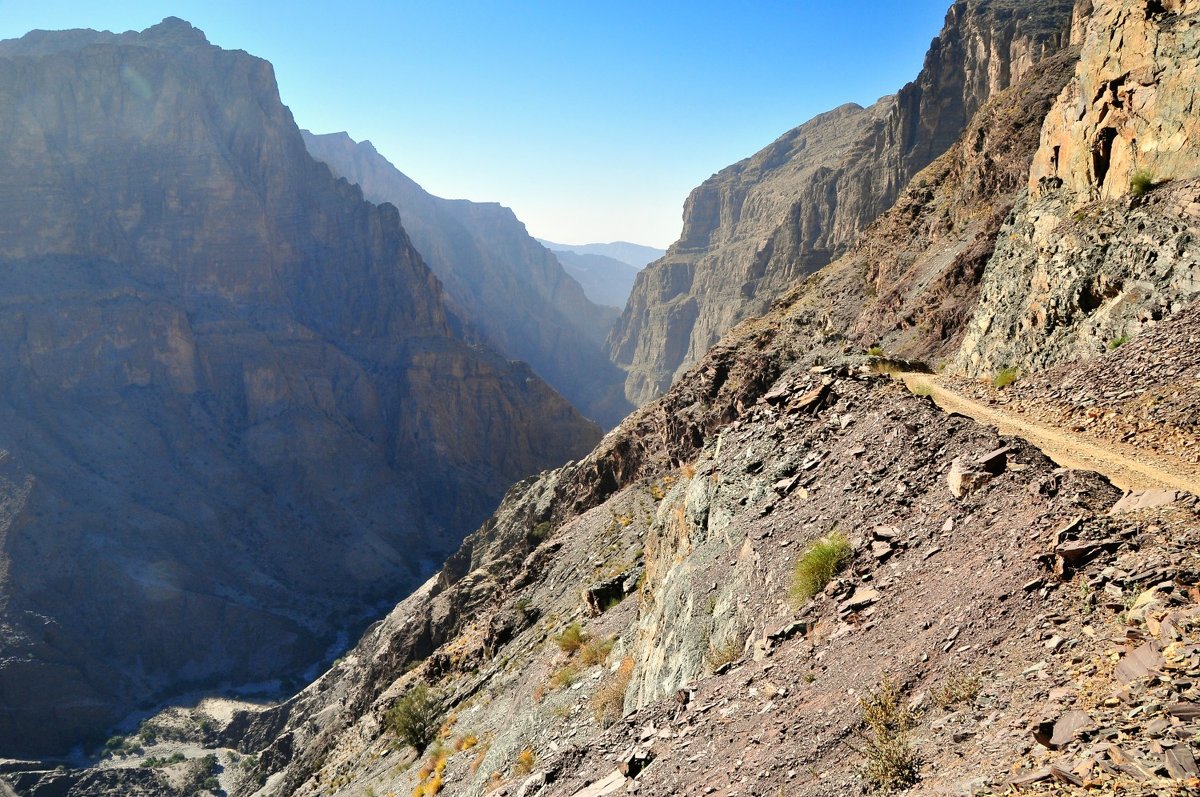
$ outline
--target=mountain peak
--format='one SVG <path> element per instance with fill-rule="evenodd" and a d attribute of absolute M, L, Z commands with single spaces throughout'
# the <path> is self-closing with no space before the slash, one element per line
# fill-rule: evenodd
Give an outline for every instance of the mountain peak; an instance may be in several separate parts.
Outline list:
<path fill-rule="evenodd" d="M 197 46 L 208 45 L 209 41 L 204 33 L 187 21 L 175 16 L 168 16 L 158 23 L 142 31 L 138 38 L 157 45 L 168 44 L 176 46 Z"/>

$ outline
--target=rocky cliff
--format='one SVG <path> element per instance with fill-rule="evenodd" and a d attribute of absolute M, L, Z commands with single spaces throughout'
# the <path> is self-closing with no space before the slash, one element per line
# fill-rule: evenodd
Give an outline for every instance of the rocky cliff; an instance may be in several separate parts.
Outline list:
<path fill-rule="evenodd" d="M 612 360 L 628 370 L 626 395 L 637 404 L 659 395 L 736 321 L 761 313 L 795 280 L 824 266 L 847 249 L 862 229 L 892 204 L 909 180 L 948 148 L 987 99 L 1017 80 L 1041 59 L 1066 45 L 1073 4 L 1065 0 L 1049 3 L 961 0 L 953 4 L 916 80 L 867 109 L 847 105 L 793 130 L 753 157 L 720 172 L 694 191 L 684 207 L 684 232 L 662 260 L 641 272 L 628 305 L 609 340 Z"/>
<path fill-rule="evenodd" d="M 424 260 L 440 279 L 451 300 L 491 347 L 512 358 L 523 360 L 584 413 L 609 428 L 617 423 L 632 407 L 620 397 L 623 374 L 609 362 L 602 346 L 616 316 L 612 309 L 594 304 L 553 255 L 531 237 L 511 210 L 498 204 L 443 199 L 430 195 L 379 154 L 370 142 L 356 143 L 344 133 L 314 135 L 305 131 L 305 143 L 313 157 L 329 165 L 335 174 L 361 186 L 367 200 L 397 206 L 405 228 Z"/>
<path fill-rule="evenodd" d="M 186 22 L 170 19 L 141 33 L 39 33 L 0 45 L 0 106 L 6 126 L 0 149 L 0 514 L 0 755 L 58 752 L 99 733 L 131 709 L 195 685 L 257 681 L 299 673 L 382 599 L 390 603 L 426 578 L 517 478 L 580 454 L 594 443 L 598 432 L 531 372 L 462 339 L 438 283 L 412 247 L 394 208 L 367 204 L 359 191 L 310 158 L 265 60 L 216 48 Z"/>
<path fill-rule="evenodd" d="M 1200 55 L 1196 4 L 1183 2 L 1128 2 L 1103 0 L 1081 4 L 1074 33 L 1083 51 L 1075 75 L 1046 119 L 1025 196 L 1007 224 L 984 278 L 980 304 L 955 365 L 973 376 L 1008 368 L 1030 370 L 1069 360 L 1089 359 L 1177 311 L 1200 292 L 1200 250 L 1196 241 L 1200 216 L 1200 141 L 1193 95 Z"/>

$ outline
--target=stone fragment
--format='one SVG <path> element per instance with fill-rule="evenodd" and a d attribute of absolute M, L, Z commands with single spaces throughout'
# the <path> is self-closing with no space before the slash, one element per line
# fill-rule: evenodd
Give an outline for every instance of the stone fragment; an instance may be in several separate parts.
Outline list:
<path fill-rule="evenodd" d="M 629 748 L 618 757 L 618 769 L 621 774 L 631 778 L 635 777 L 647 766 L 653 761 L 654 756 L 650 745 L 634 746 Z"/>
<path fill-rule="evenodd" d="M 1054 776 L 1049 766 L 1044 768 L 1040 768 L 1024 774 L 1012 777 L 1007 781 L 1007 785 L 1016 788 L 1020 788 L 1049 780 Z"/>
<path fill-rule="evenodd" d="M 965 463 L 962 457 L 957 457 L 952 461 L 947 480 L 950 491 L 957 498 L 961 498 L 981 488 L 992 478 L 992 474 L 982 470 L 975 470 Z"/>
<path fill-rule="evenodd" d="M 1171 704 L 1167 708 L 1167 713 L 1184 721 L 1189 722 L 1200 719 L 1200 703 L 1196 703 L 1187 701 L 1182 701 Z"/>
<path fill-rule="evenodd" d="M 852 595 L 849 599 L 842 604 L 841 609 L 844 612 L 850 612 L 865 608 L 877 602 L 881 596 L 879 592 L 869 588 L 859 587 Z"/>

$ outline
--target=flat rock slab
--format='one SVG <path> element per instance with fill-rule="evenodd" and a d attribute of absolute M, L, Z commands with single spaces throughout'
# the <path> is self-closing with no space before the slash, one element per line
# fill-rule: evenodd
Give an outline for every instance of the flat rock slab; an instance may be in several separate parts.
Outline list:
<path fill-rule="evenodd" d="M 1121 498 L 1109 511 L 1110 516 L 1139 510 L 1164 506 L 1176 502 L 1180 497 L 1180 493 L 1176 491 L 1152 490 L 1132 491 Z"/>
<path fill-rule="evenodd" d="M 627 779 L 619 770 L 613 770 L 607 777 L 588 786 L 581 790 L 574 793 L 573 797 L 603 797 L 616 792 L 624 787 Z"/>
<path fill-rule="evenodd" d="M 1166 767 L 1171 778 L 1181 780 L 1189 778 L 1194 778 L 1200 775 L 1193 753 L 1187 746 L 1177 746 L 1166 751 L 1164 755 Z"/>
<path fill-rule="evenodd" d="M 1125 656 L 1117 666 L 1114 672 L 1116 679 L 1123 683 L 1129 683 L 1161 670 L 1163 659 L 1155 643 L 1151 642 L 1146 642 Z"/>

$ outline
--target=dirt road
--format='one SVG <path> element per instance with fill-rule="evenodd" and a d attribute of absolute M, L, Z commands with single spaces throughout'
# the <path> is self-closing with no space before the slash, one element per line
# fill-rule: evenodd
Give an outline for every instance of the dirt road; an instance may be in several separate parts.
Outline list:
<path fill-rule="evenodd" d="M 1127 490 L 1156 489 L 1176 489 L 1200 495 L 1200 475 L 1192 465 L 1157 453 L 1122 444 L 1097 441 L 1071 431 L 1034 422 L 1027 418 L 975 401 L 945 387 L 936 376 L 914 373 L 897 374 L 913 392 L 926 393 L 945 411 L 958 413 L 997 427 L 1001 433 L 1022 437 L 1037 446 L 1062 466 L 1096 471 L 1106 476 L 1114 485 Z"/>

